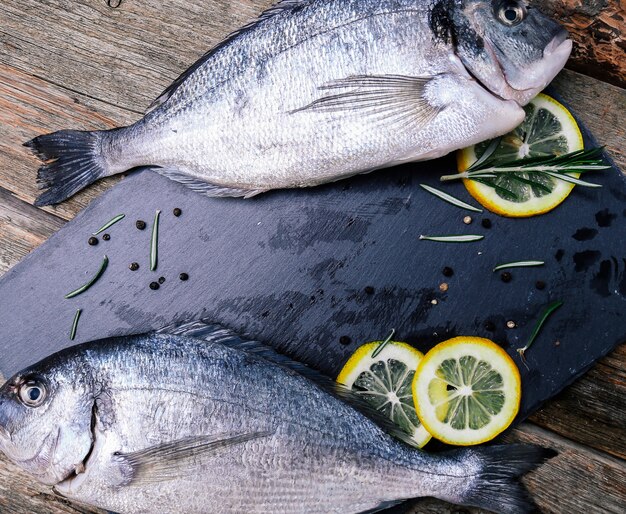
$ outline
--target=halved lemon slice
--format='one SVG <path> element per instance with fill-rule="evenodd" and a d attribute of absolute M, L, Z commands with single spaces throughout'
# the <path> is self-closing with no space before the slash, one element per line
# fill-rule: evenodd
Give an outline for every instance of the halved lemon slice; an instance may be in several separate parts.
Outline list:
<path fill-rule="evenodd" d="M 521 394 L 521 383 L 519 370 L 509 355 L 501 348 L 490 340 L 478 337 L 460 336 L 439 344 L 430 350 L 419 364 L 413 383 L 413 396 L 416 400 L 415 407 L 420 420 L 429 433 L 445 443 L 457 445 L 471 445 L 489 441 L 509 426 L 519 410 Z"/>
<path fill-rule="evenodd" d="M 545 94 L 540 94 L 524 107 L 527 117 L 517 128 L 502 137 L 500 143 L 492 157 L 501 163 L 519 159 L 553 155 L 559 155 L 583 149 L 583 138 L 575 120 L 569 111 L 561 104 Z M 570 193 L 574 184 L 541 174 L 517 173 L 500 174 L 497 178 L 476 180 L 464 179 L 464 183 L 470 194 L 486 208 L 495 213 L 510 217 L 527 217 L 548 212 L 561 203 Z M 488 141 L 460 150 L 457 154 L 457 164 L 459 171 L 464 171 L 482 155 L 492 141 Z M 576 178 L 581 174 L 572 173 Z"/>
<path fill-rule="evenodd" d="M 412 386 L 416 368 L 423 357 L 422 353 L 405 343 L 399 342 L 389 342 L 377 353 L 382 341 L 365 343 L 354 352 L 339 374 L 337 381 L 352 389 L 353 392 L 362 397 L 376 409 L 391 420 L 412 438 L 418 447 L 423 447 L 432 437 L 420 423 L 415 411 Z"/>

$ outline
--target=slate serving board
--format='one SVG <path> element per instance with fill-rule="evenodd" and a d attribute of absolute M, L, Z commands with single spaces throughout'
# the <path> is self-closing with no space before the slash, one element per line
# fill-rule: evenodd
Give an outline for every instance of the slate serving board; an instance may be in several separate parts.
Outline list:
<path fill-rule="evenodd" d="M 593 362 L 626 339 L 626 202 L 626 181 L 617 168 L 588 176 L 605 187 L 598 189 L 576 188 L 568 200 L 551 213 L 530 219 L 506 219 L 489 213 L 475 214 L 450 206 L 419 188 L 419 182 L 439 186 L 438 177 L 456 169 L 452 156 L 438 160 L 388 169 L 314 189 L 271 192 L 249 200 L 205 198 L 150 171 L 135 172 L 99 198 L 0 280 L 0 371 L 6 377 L 63 347 L 99 338 L 148 331 L 179 321 L 206 317 L 253 339 L 258 339 L 334 377 L 352 352 L 363 342 L 384 338 L 395 327 L 397 340 L 407 341 L 424 352 L 437 343 L 456 335 L 486 336 L 504 347 L 519 363 L 524 387 L 519 421 L 589 368 Z M 549 320 L 527 356 L 528 368 L 522 365 L 514 350 L 525 344 L 542 309 L 556 298 L 565 303 Z M 491 268 L 500 263 L 527 259 L 546 260 L 545 267 L 512 270 L 513 280 L 505 284 Z M 481 242 L 460 244 L 419 241 L 419 234 L 485 234 Z M 158 270 L 149 272 L 150 228 L 156 209 L 161 209 Z M 103 276 L 90 291 L 67 301 L 63 296 L 88 280 L 99 267 L 105 253 L 111 261 Z M 107 231 L 112 238 L 90 247 L 86 242 L 93 231 L 120 212 L 127 216 Z M 460 182 L 444 186 L 448 192 L 474 204 Z M 75 309 L 83 309 L 75 342 L 68 339 Z M 167 281 L 156 292 L 147 286 L 163 275 Z M 143 232 L 134 227 L 139 218 L 149 223 Z M 455 270 L 451 278 L 442 275 L 444 265 Z M 548 284 L 544 290 L 535 289 L 537 279 Z M 493 223 L 488 230 L 480 224 L 485 217 Z M 140 270 L 129 271 L 130 262 L 139 262 Z M 182 208 L 182 217 L 172 216 L 174 207 Z M 179 281 L 180 272 L 189 273 L 189 281 Z M 467 226 L 461 219 L 472 215 L 473 223 Z M 516 322 L 514 330 L 506 327 L 507 320 Z M 486 322 L 492 322 L 496 330 L 487 331 Z M 438 287 L 445 282 L 449 288 L 444 292 Z"/>

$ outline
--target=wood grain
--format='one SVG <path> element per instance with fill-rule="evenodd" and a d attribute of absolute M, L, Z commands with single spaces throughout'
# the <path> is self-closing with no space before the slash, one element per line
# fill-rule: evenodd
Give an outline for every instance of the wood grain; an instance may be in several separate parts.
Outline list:
<path fill-rule="evenodd" d="M 29 205 L 37 195 L 35 180 L 38 163 L 20 144 L 35 135 L 63 128 L 105 128 L 132 123 L 167 84 L 206 50 L 271 4 L 272 0 L 216 0 L 124 1 L 119 9 L 110 9 L 104 0 L 79 1 L 61 0 L 6 0 L 0 3 L 0 208 L 0 276 L 49 236 L 116 180 L 101 181 L 60 206 L 40 210 Z M 556 447 L 562 453 L 527 479 L 530 488 L 545 512 L 620 512 L 626 500 L 624 462 L 608 455 L 625 458 L 624 434 L 626 427 L 626 344 L 604 359 L 587 374 L 531 418 L 536 425 L 525 423 L 508 438 Z M 582 42 L 574 56 L 575 67 L 615 81 L 614 62 L 626 66 L 621 35 L 624 27 L 620 12 L 613 10 L 608 22 L 603 13 L 623 4 L 615 0 L 559 0 L 563 18 L 576 29 L 573 36 Z M 566 70 L 555 81 L 557 90 L 611 153 L 618 165 L 626 171 L 625 90 Z M 0 455 L 0 512 L 57 514 L 97 512 L 71 505 L 53 495 L 49 488 L 38 485 Z M 417 501 L 412 513 L 479 513 L 477 509 L 462 509 L 434 500 Z M 584 45 L 588 33 L 595 39 L 588 45 Z M 618 31 L 621 37 L 606 37 Z M 618 79 L 626 76 L 622 67 Z"/>
<path fill-rule="evenodd" d="M 560 21 L 568 30 L 574 42 L 574 48 L 567 67 L 582 72 L 622 87 L 626 87 L 626 4 L 621 0 L 558 0 L 554 1 L 536 0 L 530 4 L 535 4 L 545 13 Z"/>

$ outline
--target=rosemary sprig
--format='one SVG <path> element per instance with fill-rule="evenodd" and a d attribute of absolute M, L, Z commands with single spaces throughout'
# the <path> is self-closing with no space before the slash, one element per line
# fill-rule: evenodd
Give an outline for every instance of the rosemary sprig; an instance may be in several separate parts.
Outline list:
<path fill-rule="evenodd" d="M 453 242 L 457 243 L 466 242 L 472 242 L 481 240 L 485 237 L 482 235 L 471 235 L 458 235 L 440 236 L 436 236 L 420 235 L 419 238 L 420 240 L 424 240 L 440 242 Z"/>
<path fill-rule="evenodd" d="M 533 343 L 543 325 L 548 317 L 557 309 L 563 305 L 562 301 L 558 300 L 551 303 L 545 308 L 540 317 L 527 343 L 524 347 L 518 348 L 516 350 L 525 366 L 528 368 L 525 357 L 525 353 L 530 347 Z"/>
<path fill-rule="evenodd" d="M 106 223 L 99 229 L 95 232 L 91 234 L 95 236 L 99 234 L 113 225 L 121 220 L 125 217 L 125 214 L 119 214 Z"/>
<path fill-rule="evenodd" d="M 74 317 L 73 322 L 70 333 L 70 340 L 74 340 L 76 335 L 78 322 L 80 318 L 82 311 L 82 309 L 77 309 L 77 310 Z"/>
<path fill-rule="evenodd" d="M 152 229 L 151 240 L 150 265 L 150 270 L 152 271 L 156 270 L 158 262 L 158 237 L 159 221 L 161 210 L 156 211 Z"/>
<path fill-rule="evenodd" d="M 390 341 L 395 333 L 395 329 L 391 329 L 391 331 L 387 338 L 382 342 L 381 343 L 372 354 L 371 358 L 376 358 Z"/>
<path fill-rule="evenodd" d="M 426 184 L 419 184 L 422 188 L 434 195 L 447 202 L 461 208 L 475 212 L 482 213 L 482 209 L 475 207 L 440 190 L 430 186 Z"/>
<path fill-rule="evenodd" d="M 504 173 L 542 173 L 555 178 L 587 187 L 601 187 L 601 185 L 588 182 L 573 177 L 567 173 L 579 172 L 583 173 L 589 171 L 605 170 L 611 168 L 603 160 L 601 154 L 603 148 L 598 147 L 588 150 L 579 150 L 558 156 L 554 155 L 530 158 L 525 158 L 503 163 L 496 163 L 493 158 L 492 153 L 484 160 L 480 159 L 466 171 L 458 174 L 441 176 L 440 181 L 448 181 L 460 179 L 490 179 Z"/>
<path fill-rule="evenodd" d="M 64 299 L 69 299 L 79 295 L 89 289 L 102 275 L 106 269 L 108 265 L 109 259 L 105 254 L 100 268 L 97 272 L 87 283 L 73 291 L 65 295 Z"/>
<path fill-rule="evenodd" d="M 527 261 L 520 261 L 505 263 L 498 265 L 493 268 L 493 272 L 495 272 L 504 269 L 516 267 L 524 267 L 541 266 L 545 264 L 545 261 L 529 260 Z"/>

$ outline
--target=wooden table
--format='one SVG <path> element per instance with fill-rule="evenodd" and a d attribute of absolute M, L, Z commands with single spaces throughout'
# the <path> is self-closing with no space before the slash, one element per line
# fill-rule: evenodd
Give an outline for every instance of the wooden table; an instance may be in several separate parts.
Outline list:
<path fill-rule="evenodd" d="M 270 4 L 272 0 L 170 0 L 166 2 L 126 0 L 115 10 L 104 0 L 3 0 L 0 7 L 0 274 L 5 272 L 78 213 L 89 201 L 120 179 L 105 179 L 59 206 L 37 209 L 32 204 L 37 194 L 35 177 L 38 163 L 21 144 L 36 135 L 64 128 L 90 129 L 114 127 L 136 121 L 153 99 L 203 52 Z M 538 443 L 559 450 L 559 455 L 526 479 L 529 488 L 544 512 L 624 513 L 626 504 L 626 345 L 620 346 L 584 376 L 510 434 L 507 439 Z M 572 71 L 564 71 L 555 81 L 556 87 L 614 158 L 621 170 L 626 170 L 626 90 Z M 61 513 L 94 512 L 54 496 L 49 488 L 38 485 L 0 455 L 0 513 Z M 480 512 L 475 509 L 462 509 L 434 500 L 416 501 L 413 513 Z"/>

